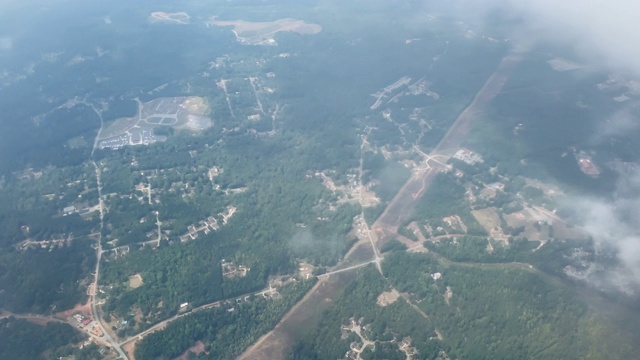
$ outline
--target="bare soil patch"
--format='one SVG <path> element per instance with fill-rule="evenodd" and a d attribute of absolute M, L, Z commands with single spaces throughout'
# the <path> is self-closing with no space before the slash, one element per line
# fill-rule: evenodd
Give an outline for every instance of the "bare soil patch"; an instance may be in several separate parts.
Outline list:
<path fill-rule="evenodd" d="M 100 139 L 103 139 L 118 135 L 130 129 L 135 126 L 138 121 L 137 115 L 136 117 L 122 118 L 117 119 L 111 122 L 105 126 L 100 135 Z"/>
<path fill-rule="evenodd" d="M 453 293 L 451 289 L 451 287 L 447 286 L 446 291 L 444 295 L 444 298 L 447 305 L 450 306 L 450 301 L 453 295 Z"/>
<path fill-rule="evenodd" d="M 122 346 L 122 350 L 126 353 L 129 359 L 130 360 L 135 360 L 135 356 L 134 355 L 136 343 L 137 342 L 133 341 Z"/>
<path fill-rule="evenodd" d="M 392 291 L 387 291 L 389 292 L 384 292 L 379 295 L 376 304 L 382 307 L 385 307 L 393 303 L 398 299 L 400 295 L 396 292 Z"/>
<path fill-rule="evenodd" d="M 205 350 L 205 345 L 201 341 L 197 341 L 189 348 L 182 354 L 174 360 L 187 360 L 189 352 L 191 352 L 197 355 L 201 354 L 202 353 L 208 354 Z"/>
<path fill-rule="evenodd" d="M 75 313 L 80 313 L 86 316 L 91 316 L 92 314 L 91 307 L 89 301 L 86 302 L 88 303 L 83 304 L 79 304 L 74 307 L 74 308 L 61 312 L 54 314 L 54 317 L 65 321 L 71 316 Z"/>
<path fill-rule="evenodd" d="M 532 251 L 535 252 L 541 249 L 547 242 L 546 240 L 542 240 L 544 241 L 540 241 L 540 244 Z"/>
<path fill-rule="evenodd" d="M 143 316 L 142 310 L 138 307 L 136 305 L 135 311 L 135 315 L 134 319 L 136 323 L 136 324 L 140 324 L 144 315 Z"/>
<path fill-rule="evenodd" d="M 412 231 L 414 235 L 418 238 L 419 242 L 423 243 L 427 241 L 420 227 L 416 222 L 412 222 L 406 227 L 411 231 Z"/>
<path fill-rule="evenodd" d="M 293 32 L 304 35 L 309 35 L 316 34 L 322 31 L 322 27 L 319 25 L 305 22 L 301 20 L 290 18 L 285 18 L 270 22 L 252 22 L 241 20 L 223 21 L 217 20 L 217 17 L 213 17 L 208 23 L 215 26 L 233 26 L 233 31 L 238 41 L 244 44 L 253 45 L 277 45 L 273 37 L 279 32 Z"/>
<path fill-rule="evenodd" d="M 139 288 L 139 287 L 143 285 L 143 280 L 140 274 L 139 273 L 129 277 L 129 281 L 128 286 L 133 289 Z"/>
<path fill-rule="evenodd" d="M 413 246 L 408 248 L 407 251 L 408 251 L 412 253 L 425 253 L 425 254 L 430 252 L 429 249 L 425 248 L 423 244 L 414 244 Z"/>
<path fill-rule="evenodd" d="M 397 240 L 404 244 L 407 248 L 407 251 L 414 252 L 428 253 L 429 251 L 428 249 L 423 246 L 424 242 L 417 241 L 417 242 L 401 235 L 396 235 L 395 238 Z"/>
<path fill-rule="evenodd" d="M 164 12 L 152 12 L 149 17 L 149 23 L 159 23 L 182 24 L 189 24 L 190 20 L 190 16 L 187 13 L 183 12 L 168 13 Z"/>
<path fill-rule="evenodd" d="M 42 318 L 26 318 L 25 320 L 36 325 L 43 326 L 43 327 L 47 325 L 48 323 L 52 321 L 53 320 L 49 320 Z"/>
<path fill-rule="evenodd" d="M 201 97 L 188 97 L 183 101 L 181 105 L 189 114 L 200 115 L 206 115 L 210 113 L 210 107 L 205 98 Z"/>
<path fill-rule="evenodd" d="M 376 196 L 376 193 L 370 190 L 363 186 L 361 190 L 361 197 L 360 202 L 363 207 L 368 207 L 377 206 L 381 202 L 379 198 Z"/>
<path fill-rule="evenodd" d="M 487 245 L 486 249 L 487 253 L 491 254 L 492 253 L 494 252 L 494 248 L 490 240 L 488 238 L 487 240 Z"/>
<path fill-rule="evenodd" d="M 487 232 L 491 237 L 496 240 L 501 241 L 507 246 L 508 236 L 504 234 L 501 224 L 500 218 L 495 208 L 487 208 L 485 209 L 477 210 L 473 210 L 472 214 L 480 224 Z"/>

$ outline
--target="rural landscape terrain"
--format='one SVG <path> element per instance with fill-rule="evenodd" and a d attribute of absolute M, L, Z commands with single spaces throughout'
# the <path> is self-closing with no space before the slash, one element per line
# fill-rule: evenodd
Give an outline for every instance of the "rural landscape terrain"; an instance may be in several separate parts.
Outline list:
<path fill-rule="evenodd" d="M 427 1 L 312 2 L 240 1 L 85 4 L 73 0 L 33 12 L 15 7 L 39 29 L 12 36 L 10 50 L 2 50 L 4 35 L 16 25 L 6 14 L 0 20 L 0 104 L 7 114 L 0 140 L 0 349 L 0 359 L 503 359 L 513 358 L 634 359 L 640 326 L 635 260 L 622 250 L 636 236 L 633 224 L 639 151 L 636 128 L 618 118 L 635 114 L 640 87 L 631 74 L 590 67 L 573 50 L 517 41 L 518 22 L 497 12 L 480 21 L 473 8 Z M 602 131 L 603 118 L 607 124 L 622 122 L 623 131 Z M 58 41 L 39 40 L 46 27 Z M 19 47 L 28 41 L 36 52 Z"/>

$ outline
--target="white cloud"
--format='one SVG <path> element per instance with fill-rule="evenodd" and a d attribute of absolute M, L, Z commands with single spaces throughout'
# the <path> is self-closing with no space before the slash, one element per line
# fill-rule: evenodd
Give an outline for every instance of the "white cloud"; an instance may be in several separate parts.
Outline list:
<path fill-rule="evenodd" d="M 593 136 L 594 143 L 599 144 L 607 141 L 613 137 L 627 136 L 629 134 L 637 132 L 640 128 L 640 122 L 636 115 L 640 109 L 640 103 L 634 102 L 633 104 L 627 105 L 622 109 L 617 111 L 605 120 L 599 123 Z"/>
<path fill-rule="evenodd" d="M 615 251 L 620 266 L 610 269 L 594 278 L 587 279 L 595 281 L 599 287 L 607 287 L 612 286 L 625 293 L 635 293 L 640 287 L 640 235 L 637 229 L 637 224 L 640 224 L 640 198 L 622 198 L 610 202 L 596 199 L 581 199 L 575 202 L 575 206 L 582 210 L 585 222 L 585 228 L 593 237 L 598 252 L 610 249 Z M 634 181 L 636 188 L 638 178 Z"/>
<path fill-rule="evenodd" d="M 519 16 L 524 20 L 525 28 L 521 35 L 534 40 L 551 41 L 572 47 L 591 61 L 592 65 L 631 71 L 636 75 L 640 76 L 640 42 L 640 23 L 637 18 L 640 13 L 640 2 L 632 0 L 508 0 L 508 7 L 514 15 Z M 493 1 L 493 5 L 504 8 L 504 2 L 500 5 Z"/>

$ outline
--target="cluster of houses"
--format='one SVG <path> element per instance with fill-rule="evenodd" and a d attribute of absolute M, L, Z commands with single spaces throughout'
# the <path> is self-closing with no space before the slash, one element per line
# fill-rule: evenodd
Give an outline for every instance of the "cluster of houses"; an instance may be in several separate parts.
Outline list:
<path fill-rule="evenodd" d="M 454 158 L 458 160 L 462 161 L 470 165 L 473 165 L 477 163 L 483 163 L 484 161 L 482 157 L 478 154 L 468 149 L 464 148 L 459 150 L 458 150 L 453 157 Z"/>
<path fill-rule="evenodd" d="M 188 232 L 184 234 L 179 237 L 181 242 L 185 242 L 196 239 L 200 232 L 205 232 L 203 233 L 208 234 L 212 231 L 217 231 L 220 226 L 217 219 L 213 216 L 209 216 L 207 219 L 199 221 L 197 225 L 195 224 L 189 225 L 187 228 Z M 226 211 L 218 214 L 222 219 L 222 224 L 226 225 L 229 219 L 234 215 L 237 210 L 237 208 L 233 206 L 228 206 Z"/>
<path fill-rule="evenodd" d="M 50 252 L 57 248 L 62 248 L 66 245 L 70 245 L 73 239 L 71 235 L 68 235 L 66 239 L 62 238 L 58 239 L 46 240 L 36 241 L 30 240 L 26 240 L 16 245 L 17 249 L 22 251 L 39 247 L 42 249 L 49 249 Z"/>
<path fill-rule="evenodd" d="M 217 231 L 219 228 L 218 222 L 216 218 L 211 216 L 206 219 L 199 221 L 197 225 L 189 225 L 187 229 L 188 231 L 187 233 L 179 237 L 182 242 L 186 242 L 190 240 L 193 240 L 197 238 L 200 232 L 205 232 L 203 233 L 208 234 L 212 231 Z"/>
<path fill-rule="evenodd" d="M 223 275 L 225 278 L 242 277 L 246 276 L 250 269 L 250 268 L 243 265 L 236 266 L 233 262 L 228 262 L 222 259 L 221 263 Z"/>
<path fill-rule="evenodd" d="M 85 216 L 93 211 L 91 207 L 85 206 L 79 208 L 74 205 L 64 207 L 62 211 L 62 216 L 67 216 L 72 215 L 77 213 L 81 216 Z"/>

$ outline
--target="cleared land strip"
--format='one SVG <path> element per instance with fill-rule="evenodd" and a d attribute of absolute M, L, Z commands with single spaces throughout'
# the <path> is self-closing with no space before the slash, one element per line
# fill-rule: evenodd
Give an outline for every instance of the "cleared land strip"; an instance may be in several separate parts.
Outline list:
<path fill-rule="evenodd" d="M 510 76 L 515 67 L 524 57 L 524 53 L 514 53 L 503 58 L 497 69 L 485 83 L 476 95 L 468 107 L 463 110 L 454 123 L 432 153 L 431 156 L 435 156 L 437 153 L 458 148 L 471 129 L 472 122 L 477 118 L 477 114 L 485 110 L 490 101 L 500 92 Z"/>
<path fill-rule="evenodd" d="M 406 216 L 440 170 L 447 166 L 433 158 L 443 152 L 450 151 L 459 147 L 471 128 L 472 121 L 476 119 L 478 114 L 484 110 L 488 104 L 501 90 L 516 64 L 523 59 L 522 53 L 504 57 L 496 70 L 485 83 L 475 96 L 471 103 L 460 114 L 438 145 L 428 156 L 431 167 L 434 171 L 429 171 L 421 175 L 411 177 L 400 190 L 374 224 L 373 229 L 383 228 L 385 234 L 389 235 L 397 231 L 396 227 L 402 222 L 402 216 Z M 387 236 L 378 239 L 383 242 L 387 240 Z"/>
<path fill-rule="evenodd" d="M 374 259 L 361 264 L 354 265 L 341 271 L 327 273 L 315 287 L 311 289 L 303 299 L 291 309 L 275 328 L 243 353 L 238 359 L 246 360 L 251 359 L 283 359 L 299 335 L 296 329 L 309 326 L 309 320 L 320 315 L 320 310 L 326 308 L 334 296 L 347 286 L 350 280 L 345 276 L 354 274 L 350 270 L 354 270 L 374 262 L 378 264 L 380 259 L 378 250 L 379 242 L 383 242 L 397 231 L 397 224 L 401 224 L 402 216 L 406 216 L 435 177 L 438 171 L 429 171 L 410 178 L 395 196 L 375 223 L 369 233 L 380 231 L 384 234 L 379 239 L 376 234 L 372 235 L 371 242 L 374 252 Z M 485 108 L 489 101 L 499 93 L 517 62 L 522 59 L 522 55 L 518 54 L 504 57 L 497 69 L 485 83 L 476 95 L 468 107 L 462 111 L 443 139 L 429 156 L 432 163 L 432 169 L 439 170 L 445 167 L 433 159 L 439 152 L 459 146 L 470 130 L 471 123 L 477 113 Z M 334 283 L 331 291 L 324 291 L 328 282 L 341 278 Z M 346 263 L 354 252 L 349 251 L 342 263 Z M 362 242 L 358 242 L 353 246 L 359 246 Z"/>
<path fill-rule="evenodd" d="M 236 359 L 247 360 L 268 360 L 281 359 L 285 358 L 287 353 L 301 333 L 317 320 L 324 310 L 330 306 L 334 297 L 340 292 L 354 279 L 356 275 L 354 271 L 345 271 L 337 273 L 319 280 L 317 284 L 306 294 L 304 298 L 293 307 L 289 311 L 271 331 L 262 337 L 242 354 Z"/>

